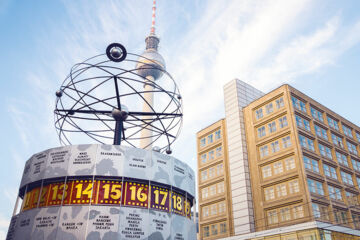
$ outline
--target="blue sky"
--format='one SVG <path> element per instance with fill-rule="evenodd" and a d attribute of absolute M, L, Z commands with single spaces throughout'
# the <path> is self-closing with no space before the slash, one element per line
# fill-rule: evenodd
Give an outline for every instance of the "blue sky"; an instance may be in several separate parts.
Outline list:
<path fill-rule="evenodd" d="M 243 1 L 233 0 L 188 0 L 174 1 L 158 0 L 156 26 L 157 35 L 161 38 L 160 51 L 167 63 L 167 69 L 178 83 L 184 102 L 184 123 L 181 135 L 175 144 L 174 155 L 196 168 L 196 155 L 195 134 L 199 130 L 224 116 L 222 85 L 234 78 L 239 78 L 266 92 L 284 83 L 290 84 L 356 124 L 360 125 L 359 96 L 360 82 L 360 1 L 298 0 L 247 0 Z M 144 38 L 150 32 L 152 0 L 112 1 L 28 1 L 0 0 L 0 115 L 2 166 L 0 172 L 0 239 L 4 238 L 8 226 L 25 161 L 34 153 L 59 145 L 53 123 L 54 93 L 68 73 L 72 65 L 87 58 L 104 52 L 107 45 L 112 42 L 121 42 L 130 52 L 141 53 L 144 48 Z"/>

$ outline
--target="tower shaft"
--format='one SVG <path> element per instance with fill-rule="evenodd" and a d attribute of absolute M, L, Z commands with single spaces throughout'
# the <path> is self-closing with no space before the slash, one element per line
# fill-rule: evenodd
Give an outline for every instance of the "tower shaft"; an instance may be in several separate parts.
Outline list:
<path fill-rule="evenodd" d="M 143 96 L 145 100 L 143 106 L 143 112 L 152 112 L 153 104 L 153 84 L 152 84 L 155 80 L 153 76 L 147 76 L 146 78 L 146 82 L 144 86 L 144 92 Z M 147 125 L 141 132 L 140 148 L 151 150 L 152 148 L 152 138 L 153 134 L 152 127 L 151 125 Z M 148 116 L 143 116 L 144 124 L 151 124 L 152 120 L 153 120 L 152 117 Z"/>

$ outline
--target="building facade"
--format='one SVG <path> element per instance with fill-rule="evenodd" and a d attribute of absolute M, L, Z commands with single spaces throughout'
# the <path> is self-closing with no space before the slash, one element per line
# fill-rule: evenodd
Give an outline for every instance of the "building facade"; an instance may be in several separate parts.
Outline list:
<path fill-rule="evenodd" d="M 216 199 L 212 198 L 206 201 L 202 197 L 203 188 L 209 184 L 202 182 L 202 172 L 209 165 L 202 165 L 203 154 L 211 150 L 211 146 L 206 147 L 207 137 L 221 125 L 221 144 L 223 144 L 224 179 L 226 188 L 224 194 L 224 200 L 226 204 L 228 233 L 229 239 L 285 239 L 289 240 L 300 239 L 360 239 L 360 206 L 359 202 L 360 184 L 360 127 L 357 126 L 289 85 L 284 85 L 266 94 L 260 92 L 249 85 L 238 80 L 233 80 L 224 86 L 225 118 L 200 131 L 197 136 L 198 141 L 200 234 L 201 239 L 218 239 L 222 237 L 211 232 L 211 224 L 222 220 L 217 214 L 205 221 L 207 214 L 206 206 Z M 210 225 L 208 233 L 206 226 Z"/>

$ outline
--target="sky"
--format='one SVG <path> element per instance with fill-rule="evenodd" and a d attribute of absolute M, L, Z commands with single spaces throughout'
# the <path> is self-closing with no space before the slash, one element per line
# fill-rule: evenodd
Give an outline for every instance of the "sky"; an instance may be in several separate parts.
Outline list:
<path fill-rule="evenodd" d="M 288 83 L 355 124 L 360 126 L 360 113 L 358 105 L 360 101 L 360 1 L 354 0 L 339 1 L 333 0 L 194 0 L 157 0 L 156 34 L 161 38 L 159 51 L 165 59 L 168 71 L 178 84 L 183 100 L 184 121 L 182 131 L 173 148 L 173 155 L 187 163 L 196 171 L 196 132 L 224 117 L 223 85 L 236 77 L 266 93 L 282 84 Z M 0 239 L 4 239 L 12 213 L 25 162 L 32 154 L 60 145 L 54 126 L 55 91 L 59 88 L 73 65 L 95 55 L 104 53 L 107 45 L 113 42 L 122 43 L 129 52 L 140 54 L 145 48 L 144 39 L 150 32 L 152 0 L 60 1 L 28 1 L 0 0 L 0 115 L 1 150 L 0 187 Z"/>

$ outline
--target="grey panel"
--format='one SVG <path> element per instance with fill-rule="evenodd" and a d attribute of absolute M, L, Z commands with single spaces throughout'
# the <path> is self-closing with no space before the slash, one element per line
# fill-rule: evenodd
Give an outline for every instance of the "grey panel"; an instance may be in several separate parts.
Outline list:
<path fill-rule="evenodd" d="M 20 187 L 20 188 L 29 183 L 30 183 L 31 179 L 31 174 L 29 173 L 31 173 L 32 157 L 28 160 L 27 160 L 25 164 L 23 173 L 21 182 Z"/>
<path fill-rule="evenodd" d="M 153 151 L 152 152 L 152 157 L 151 166 L 152 170 L 150 172 L 150 180 L 169 185 L 173 185 L 173 178 L 172 171 L 169 171 L 169 169 L 172 169 L 172 165 L 173 159 L 168 155 L 163 154 Z"/>
<path fill-rule="evenodd" d="M 43 179 L 47 162 L 48 152 L 48 150 L 32 155 L 32 161 L 30 171 L 30 178 L 31 182 L 34 182 Z"/>
<path fill-rule="evenodd" d="M 128 177 L 135 178 L 144 179 L 148 180 L 150 176 L 151 166 L 151 151 L 146 150 L 142 149 L 126 147 L 122 147 L 125 151 L 125 159 L 124 163 L 123 172 L 124 177 Z"/>
<path fill-rule="evenodd" d="M 24 240 L 24 237 L 27 236 L 31 236 L 33 224 L 34 224 L 35 217 L 37 214 L 39 210 L 38 209 L 34 209 L 32 210 L 26 211 L 20 214 L 19 215 L 16 226 L 16 230 L 14 239 L 17 240 Z"/>
<path fill-rule="evenodd" d="M 192 168 L 190 168 L 187 164 L 186 167 L 186 189 L 182 189 L 184 190 L 191 194 L 194 198 L 195 196 L 195 174 Z"/>
<path fill-rule="evenodd" d="M 186 218 L 182 216 L 176 214 L 172 214 L 171 217 L 171 239 L 182 240 L 192 239 L 196 239 L 196 235 L 195 234 L 194 238 L 187 238 L 188 236 L 188 226 L 186 223 Z"/>
<path fill-rule="evenodd" d="M 96 158 L 97 158 L 95 171 L 96 171 L 95 175 L 106 176 L 122 176 L 123 174 L 124 156 L 124 151 L 121 146 L 113 145 L 99 145 L 98 147 L 97 154 Z"/>
<path fill-rule="evenodd" d="M 93 145 L 87 144 L 89 145 L 80 145 L 72 146 L 71 156 L 70 156 L 69 160 L 68 171 L 68 175 L 74 176 L 85 175 L 93 175 L 96 161 L 96 154 L 98 146 L 99 145 Z"/>
<path fill-rule="evenodd" d="M 34 218 L 34 222 L 31 235 L 31 239 L 42 240 L 51 240 L 55 239 L 57 227 L 58 227 L 59 219 L 59 215 L 61 207 L 50 207 L 48 208 L 41 208 L 37 213 Z"/>
<path fill-rule="evenodd" d="M 96 240 L 100 239 L 103 240 L 120 239 L 120 234 L 118 233 L 119 223 L 120 211 L 120 207 L 106 206 L 91 206 L 90 208 L 86 240 Z"/>
<path fill-rule="evenodd" d="M 149 226 L 148 209 L 143 209 L 126 207 L 122 207 L 121 209 L 120 222 L 119 232 L 121 236 L 120 239 L 142 239 L 140 240 L 148 239 L 149 231 Z"/>
<path fill-rule="evenodd" d="M 195 225 L 193 218 L 192 220 L 187 218 L 186 217 L 185 223 L 186 221 L 186 225 L 187 227 L 186 228 L 187 232 L 185 236 L 185 239 L 191 240 L 192 239 L 196 239 L 197 232 L 196 231 L 196 223 Z"/>
<path fill-rule="evenodd" d="M 6 240 L 13 240 L 15 236 L 14 237 L 16 230 L 16 226 L 18 218 L 19 215 L 16 215 L 11 218 L 10 224 L 7 235 Z"/>
<path fill-rule="evenodd" d="M 83 240 L 85 239 L 87 223 L 88 219 L 89 211 L 89 206 L 62 206 L 61 210 L 59 222 L 59 226 L 57 231 L 56 238 L 58 240 Z"/>
<path fill-rule="evenodd" d="M 178 188 L 186 190 L 187 188 L 186 174 L 187 170 L 187 165 L 181 161 L 175 158 L 171 158 L 173 159 L 173 170 L 172 168 L 173 174 L 173 186 Z"/>
<path fill-rule="evenodd" d="M 170 238 L 171 222 L 171 214 L 169 213 L 164 212 L 156 211 L 150 209 L 149 212 L 149 234 L 148 239 L 151 240 L 165 240 Z"/>
<path fill-rule="evenodd" d="M 66 146 L 64 147 L 54 148 L 49 150 L 46 168 L 45 170 L 45 174 L 44 178 L 49 178 L 66 176 L 67 174 L 68 164 L 71 153 L 71 149 L 74 148 L 70 146 Z"/>

